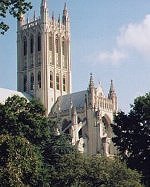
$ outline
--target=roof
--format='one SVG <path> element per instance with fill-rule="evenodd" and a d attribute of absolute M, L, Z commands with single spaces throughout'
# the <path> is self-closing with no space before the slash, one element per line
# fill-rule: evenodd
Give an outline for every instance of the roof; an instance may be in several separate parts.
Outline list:
<path fill-rule="evenodd" d="M 20 92 L 13 90 L 6 89 L 4 88 L 0 88 L 0 103 L 4 104 L 5 102 L 8 97 L 13 97 L 11 96 L 17 95 L 21 97 L 23 97 L 27 99 L 31 99 L 31 96 L 28 94 Z"/>
<path fill-rule="evenodd" d="M 59 110 L 61 111 L 64 111 L 69 110 L 71 105 L 74 107 L 78 108 L 76 109 L 82 108 L 84 107 L 85 101 L 85 95 L 87 95 L 87 90 L 83 90 L 85 91 L 82 91 L 70 94 L 64 95 L 60 97 L 59 97 L 57 101 L 52 109 L 52 112 L 56 112 L 59 106 Z"/>

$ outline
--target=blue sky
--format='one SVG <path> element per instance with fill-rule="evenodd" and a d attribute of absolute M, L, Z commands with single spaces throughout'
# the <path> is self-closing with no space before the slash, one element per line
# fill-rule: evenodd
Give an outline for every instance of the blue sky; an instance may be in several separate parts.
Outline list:
<path fill-rule="evenodd" d="M 67 5 L 71 21 L 71 45 L 72 67 L 72 76 L 73 92 L 85 89 L 87 88 L 89 80 L 89 73 L 93 73 L 96 86 L 100 80 L 105 93 L 107 94 L 111 80 L 113 78 L 119 102 L 119 108 L 128 112 L 129 105 L 133 103 L 134 98 L 144 94 L 150 90 L 150 0 L 92 0 L 67 0 Z M 16 89 L 16 23 L 15 19 L 8 17 L 7 21 L 10 25 L 10 29 L 4 36 L 0 36 L 0 87 L 12 89 Z M 64 6 L 65 0 L 47 0 L 50 15 L 53 10 L 56 18 L 61 14 Z M 40 0 L 32 0 L 33 8 L 28 14 L 30 19 L 32 16 L 35 9 L 37 16 L 39 16 L 39 12 Z"/>

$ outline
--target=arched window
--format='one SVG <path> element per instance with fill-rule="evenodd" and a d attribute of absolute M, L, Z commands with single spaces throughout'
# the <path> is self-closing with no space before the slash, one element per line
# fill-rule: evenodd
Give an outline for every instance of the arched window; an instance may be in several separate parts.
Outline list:
<path fill-rule="evenodd" d="M 55 43 L 56 47 L 56 53 L 58 53 L 59 49 L 59 45 L 58 47 L 59 44 L 58 39 L 58 35 L 56 35 Z"/>
<path fill-rule="evenodd" d="M 65 41 L 63 36 L 62 43 L 62 53 L 64 56 L 65 52 Z"/>
<path fill-rule="evenodd" d="M 41 51 L 41 36 L 42 35 L 38 34 L 38 51 Z"/>
<path fill-rule="evenodd" d="M 38 75 L 38 88 L 41 88 L 41 72 L 39 70 Z"/>
<path fill-rule="evenodd" d="M 52 36 L 50 36 L 49 39 L 49 51 L 52 51 Z"/>
<path fill-rule="evenodd" d="M 53 72 L 50 72 L 50 88 L 53 88 Z"/>
<path fill-rule="evenodd" d="M 24 37 L 23 48 L 23 53 L 25 57 L 27 54 L 27 39 L 28 38 Z"/>
<path fill-rule="evenodd" d="M 31 35 L 30 40 L 30 52 L 32 55 L 34 48 L 34 40 L 33 35 Z"/>
<path fill-rule="evenodd" d="M 34 77 L 33 72 L 30 77 L 30 90 L 34 90 Z"/>
<path fill-rule="evenodd" d="M 56 76 L 56 89 L 59 90 L 60 88 L 60 84 L 59 86 L 60 82 L 59 75 L 58 73 Z"/>
<path fill-rule="evenodd" d="M 66 79 L 64 74 L 63 79 L 63 91 L 66 91 Z"/>
<path fill-rule="evenodd" d="M 28 91 L 27 90 L 27 77 L 28 76 L 24 75 L 23 86 L 24 84 L 24 92 Z"/>

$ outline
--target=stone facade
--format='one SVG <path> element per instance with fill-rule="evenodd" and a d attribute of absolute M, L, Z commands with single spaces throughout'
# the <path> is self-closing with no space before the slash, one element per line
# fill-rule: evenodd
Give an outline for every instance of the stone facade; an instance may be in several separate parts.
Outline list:
<path fill-rule="evenodd" d="M 57 101 L 52 108 L 50 116 L 58 120 L 59 128 L 60 133 L 66 133 L 71 135 L 72 139 L 72 144 L 76 146 L 80 152 L 90 154 L 99 154 L 107 156 L 112 156 L 117 152 L 112 142 L 113 133 L 110 125 L 113 121 L 113 116 L 117 111 L 117 97 L 113 85 L 113 81 L 111 81 L 110 89 L 107 98 L 104 94 L 101 85 L 96 88 L 94 85 L 93 76 L 91 75 L 88 89 L 83 91 L 70 94 L 59 97 Z"/>
<path fill-rule="evenodd" d="M 49 17 L 47 8 L 46 1 L 42 0 L 41 4 L 40 13 L 40 17 L 38 18 L 34 15 L 33 19 L 30 22 L 27 18 L 27 22 L 24 21 L 24 15 L 19 22 L 18 20 L 17 37 L 17 60 L 18 64 L 17 69 L 17 79 L 18 91 L 25 92 L 32 95 L 41 101 L 45 107 L 48 113 L 49 113 L 52 106 L 56 101 L 57 97 L 63 95 L 67 94 L 71 92 L 71 72 L 70 49 L 70 24 L 69 17 L 66 5 L 64 7 L 62 19 L 55 20 L 53 14 L 51 18 Z"/>
<path fill-rule="evenodd" d="M 19 22 L 18 20 L 17 39 L 17 50 L 18 64 L 17 69 L 18 91 L 27 93 L 40 100 L 44 105 L 49 116 L 56 119 L 58 123 L 60 133 L 67 133 L 71 135 L 72 139 L 72 144 L 76 146 L 81 153 L 96 154 L 100 154 L 108 156 L 114 155 L 115 150 L 111 140 L 113 133 L 110 124 L 113 120 L 113 115 L 117 110 L 117 99 L 112 80 L 111 82 L 110 89 L 107 97 L 104 94 L 101 85 L 95 87 L 92 74 L 91 73 L 88 89 L 86 90 L 75 93 L 71 93 L 71 72 L 70 49 L 70 24 L 68 12 L 65 4 L 62 17 L 55 20 L 53 15 L 49 18 L 46 0 L 41 0 L 40 17 L 36 18 L 35 14 L 31 21 L 27 20 L 27 22 L 24 21 L 24 15 Z"/>

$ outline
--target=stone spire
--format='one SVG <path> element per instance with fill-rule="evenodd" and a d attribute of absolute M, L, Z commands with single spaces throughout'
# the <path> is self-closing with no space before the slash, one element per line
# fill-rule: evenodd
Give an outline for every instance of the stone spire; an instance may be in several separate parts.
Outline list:
<path fill-rule="evenodd" d="M 42 0 L 41 3 L 41 8 L 42 6 L 45 10 L 47 8 L 47 4 L 46 0 Z"/>
<path fill-rule="evenodd" d="M 44 23 L 47 22 L 48 18 L 48 11 L 47 4 L 46 0 L 42 0 L 41 2 L 41 6 L 40 10 L 41 14 L 41 19 Z"/>
<path fill-rule="evenodd" d="M 113 80 L 111 80 L 110 89 L 109 93 L 110 91 L 110 93 L 114 93 L 115 91 L 113 83 Z"/>
<path fill-rule="evenodd" d="M 64 25 L 69 27 L 69 17 L 66 3 L 65 3 L 63 11 L 62 22 Z"/>
<path fill-rule="evenodd" d="M 90 73 L 90 78 L 89 87 L 94 87 L 94 82 L 92 73 Z"/>
<path fill-rule="evenodd" d="M 89 103 L 92 107 L 93 109 L 95 102 L 95 90 L 93 76 L 91 72 L 90 76 L 89 87 Z"/>
<path fill-rule="evenodd" d="M 64 5 L 63 15 L 67 15 L 68 14 L 67 7 L 66 1 Z"/>
<path fill-rule="evenodd" d="M 114 87 L 113 80 L 111 80 L 110 89 L 108 94 L 108 98 L 112 100 L 113 106 L 114 111 L 117 112 L 118 107 L 117 106 L 117 98 L 116 93 Z"/>

